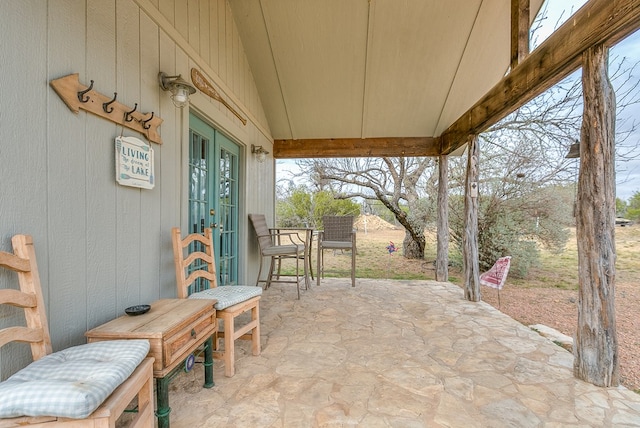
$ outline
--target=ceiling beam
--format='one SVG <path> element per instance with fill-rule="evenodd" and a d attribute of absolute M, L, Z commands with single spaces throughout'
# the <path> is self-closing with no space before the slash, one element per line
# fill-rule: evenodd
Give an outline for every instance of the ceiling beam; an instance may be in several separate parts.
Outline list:
<path fill-rule="evenodd" d="M 590 0 L 546 40 L 443 133 L 440 139 L 442 154 L 448 154 L 466 143 L 468 135 L 477 134 L 483 131 L 566 77 L 580 66 L 582 53 L 587 49 L 598 44 L 611 46 L 628 36 L 640 27 L 640 0 Z"/>
<path fill-rule="evenodd" d="M 392 138 L 363 138 L 310 139 L 290 140 L 275 140 L 273 150 L 275 159 L 294 158 L 328 158 L 351 157 L 395 157 L 438 156 L 440 148 L 439 138 L 429 137 L 394 137 Z"/>
<path fill-rule="evenodd" d="M 518 64 L 524 60 L 529 53 L 530 5 L 530 0 L 511 0 L 511 69 L 513 70 Z"/>

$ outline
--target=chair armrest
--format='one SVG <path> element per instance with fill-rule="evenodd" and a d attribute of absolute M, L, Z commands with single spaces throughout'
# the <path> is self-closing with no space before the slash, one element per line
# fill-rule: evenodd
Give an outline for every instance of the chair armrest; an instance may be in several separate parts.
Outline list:
<path fill-rule="evenodd" d="M 300 245 L 307 245 L 307 240 L 300 237 L 300 235 L 298 231 L 303 229 L 274 228 L 270 229 L 272 239 L 275 236 L 277 244 L 280 244 L 280 237 L 289 237 L 292 244 L 297 246 Z M 294 230 L 296 231 L 281 232 L 281 230 Z M 294 237 L 299 243 L 294 242 Z"/>

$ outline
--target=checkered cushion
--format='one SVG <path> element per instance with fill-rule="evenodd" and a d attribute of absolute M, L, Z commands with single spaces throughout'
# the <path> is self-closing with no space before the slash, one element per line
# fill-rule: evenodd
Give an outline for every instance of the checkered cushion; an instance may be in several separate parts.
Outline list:
<path fill-rule="evenodd" d="M 262 294 L 262 288 L 254 286 L 221 286 L 191 294 L 188 298 L 201 299 L 216 299 L 215 310 L 221 310 L 250 299 Z"/>
<path fill-rule="evenodd" d="M 0 418 L 8 418 L 22 416 L 46 416 L 65 417 L 81 419 L 87 417 L 105 401 L 114 390 L 128 378 L 148 353 L 150 346 L 148 340 L 116 340 L 92 343 L 73 347 L 46 356 L 32 363 L 0 384 Z"/>

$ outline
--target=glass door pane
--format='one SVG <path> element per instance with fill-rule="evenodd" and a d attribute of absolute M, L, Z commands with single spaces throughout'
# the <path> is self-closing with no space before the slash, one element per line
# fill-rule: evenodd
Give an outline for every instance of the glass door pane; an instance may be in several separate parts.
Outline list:
<path fill-rule="evenodd" d="M 203 233 L 206 227 L 212 228 L 218 277 L 218 285 L 233 285 L 238 283 L 238 257 L 237 253 L 238 231 L 238 175 L 239 147 L 212 127 L 194 115 L 190 115 L 189 194 L 189 222 L 190 232 Z"/>
<path fill-rule="evenodd" d="M 238 147 L 222 135 L 218 135 L 219 147 L 219 189 L 219 201 L 220 241 L 219 253 L 220 257 L 220 275 L 221 281 L 224 285 L 237 284 L 238 259 L 237 255 L 238 229 L 238 158 L 239 151 Z"/>

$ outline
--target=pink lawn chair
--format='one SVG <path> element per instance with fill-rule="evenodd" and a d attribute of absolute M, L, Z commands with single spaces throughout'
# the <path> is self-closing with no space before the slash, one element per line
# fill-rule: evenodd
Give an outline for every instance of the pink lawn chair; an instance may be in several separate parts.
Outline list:
<path fill-rule="evenodd" d="M 506 256 L 498 259 L 493 266 L 493 267 L 486 272 L 480 275 L 480 284 L 493 288 L 498 289 L 498 302 L 500 308 L 500 291 L 503 287 L 509 271 L 511 256 Z"/>

